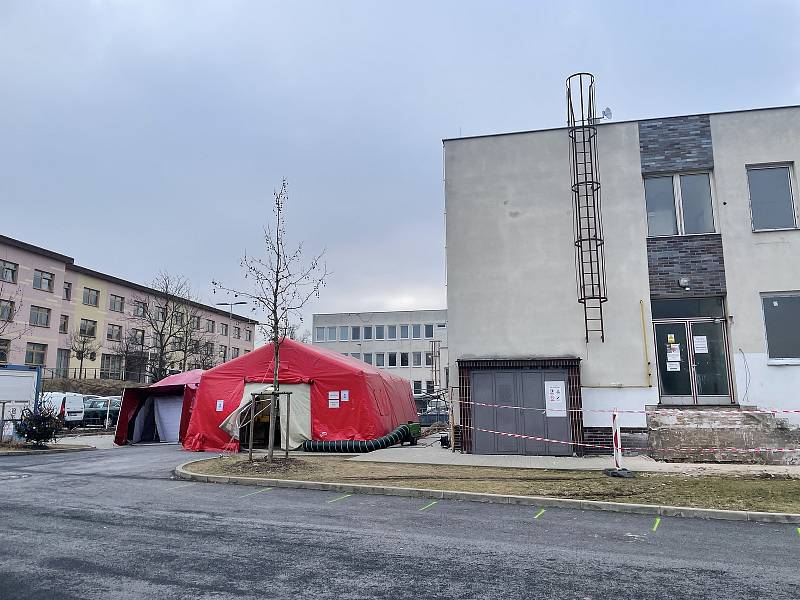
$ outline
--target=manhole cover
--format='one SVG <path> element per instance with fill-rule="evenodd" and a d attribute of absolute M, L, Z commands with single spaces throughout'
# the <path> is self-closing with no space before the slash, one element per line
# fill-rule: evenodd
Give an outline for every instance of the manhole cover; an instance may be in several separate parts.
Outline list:
<path fill-rule="evenodd" d="M 31 475 L 27 473 L 7 472 L 0 472 L 0 481 L 12 480 L 19 479 L 27 478 L 31 476 Z"/>

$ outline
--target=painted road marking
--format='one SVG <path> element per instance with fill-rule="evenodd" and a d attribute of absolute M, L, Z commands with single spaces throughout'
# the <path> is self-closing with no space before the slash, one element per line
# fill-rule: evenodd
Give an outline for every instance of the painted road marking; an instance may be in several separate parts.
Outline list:
<path fill-rule="evenodd" d="M 661 518 L 660 517 L 656 517 L 654 521 L 653 525 L 651 529 L 652 532 L 656 532 L 660 524 L 661 520 Z"/>
<path fill-rule="evenodd" d="M 273 488 L 270 487 L 265 487 L 249 493 L 239 496 L 236 497 L 239 498 L 244 498 L 250 496 L 268 491 L 269 491 Z"/>
<path fill-rule="evenodd" d="M 346 494 L 341 496 L 327 501 L 327 503 L 331 503 L 346 499 L 347 498 L 353 495 L 351 494 Z"/>
<path fill-rule="evenodd" d="M 423 511 L 428 509 L 437 504 L 439 502 L 437 501 L 433 501 L 420 508 L 419 511 Z"/>
<path fill-rule="evenodd" d="M 170 489 L 166 490 L 167 492 L 178 491 L 195 485 L 199 482 L 193 482 L 191 483 L 185 484 L 170 488 Z"/>
<path fill-rule="evenodd" d="M 539 519 L 546 511 L 547 510 L 543 508 L 541 509 L 540 509 L 534 517 L 534 519 Z"/>

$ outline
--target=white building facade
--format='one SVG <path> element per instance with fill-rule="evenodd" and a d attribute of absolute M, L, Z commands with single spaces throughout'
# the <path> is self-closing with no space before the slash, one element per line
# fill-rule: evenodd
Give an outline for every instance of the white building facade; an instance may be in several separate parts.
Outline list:
<path fill-rule="evenodd" d="M 566 128 L 444 140 L 450 374 L 460 403 L 454 418 L 464 426 L 465 450 L 478 452 L 571 453 L 574 448 L 540 440 L 480 442 L 479 437 L 489 431 L 579 442 L 609 439 L 611 409 L 638 411 L 620 414 L 623 428 L 646 430 L 645 407 L 725 408 L 735 410 L 742 406 L 800 410 L 800 204 L 797 169 L 800 162 L 800 106 L 601 124 L 595 126 L 602 199 L 602 239 L 607 300 L 602 305 L 603 334 L 589 333 L 576 292 L 576 221 L 570 164 L 571 141 Z M 529 387 L 539 396 L 562 392 L 575 415 L 558 424 L 546 414 L 541 423 L 526 424 L 523 410 L 508 418 L 482 405 L 525 405 Z M 789 421 L 800 425 L 800 415 L 785 414 Z"/>
<path fill-rule="evenodd" d="M 449 368 L 447 343 L 447 310 L 417 310 L 408 311 L 313 314 L 313 344 L 356 358 L 377 367 L 391 370 L 395 374 L 410 381 L 415 396 L 430 395 L 442 395 L 449 386 Z"/>

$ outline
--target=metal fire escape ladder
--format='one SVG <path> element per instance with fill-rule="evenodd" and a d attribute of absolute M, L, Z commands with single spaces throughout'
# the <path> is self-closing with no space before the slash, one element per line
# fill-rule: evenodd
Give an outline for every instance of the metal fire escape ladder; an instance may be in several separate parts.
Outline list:
<path fill-rule="evenodd" d="M 587 73 L 577 73 L 566 79 L 568 133 L 570 140 L 570 160 L 574 219 L 576 278 L 578 302 L 583 304 L 586 338 L 588 344 L 592 333 L 599 333 L 600 339 L 604 343 L 603 305 L 607 300 L 605 277 L 604 242 L 602 231 L 601 204 L 594 95 L 594 77 Z"/>

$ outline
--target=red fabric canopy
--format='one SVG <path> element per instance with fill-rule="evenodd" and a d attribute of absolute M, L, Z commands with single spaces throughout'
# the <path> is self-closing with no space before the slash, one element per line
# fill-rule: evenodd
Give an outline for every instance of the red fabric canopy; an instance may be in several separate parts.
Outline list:
<path fill-rule="evenodd" d="M 141 404 L 148 396 L 163 395 L 176 395 L 182 392 L 184 397 L 180 426 L 179 440 L 183 442 L 188 426 L 197 388 L 198 388 L 203 372 L 201 368 L 169 376 L 145 388 L 127 388 L 123 391 L 123 395 L 116 427 L 114 442 L 118 445 L 124 445 L 128 443 L 129 426 Z"/>
<path fill-rule="evenodd" d="M 286 384 L 309 383 L 310 389 L 312 440 L 369 440 L 385 435 L 400 424 L 418 421 L 410 382 L 356 359 L 322 348 L 286 339 L 280 344 L 279 382 Z M 187 433 L 183 441 L 184 447 L 191 450 L 238 450 L 238 442 L 218 427 L 231 412 L 239 406 L 244 392 L 245 383 L 258 382 L 271 383 L 273 374 L 273 345 L 269 344 L 214 368 L 203 373 Z M 339 392 L 348 391 L 349 401 L 339 401 L 338 407 L 329 406 L 329 392 Z M 220 400 L 222 409 L 217 411 Z"/>

